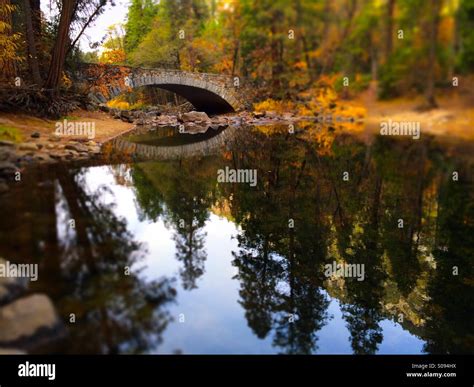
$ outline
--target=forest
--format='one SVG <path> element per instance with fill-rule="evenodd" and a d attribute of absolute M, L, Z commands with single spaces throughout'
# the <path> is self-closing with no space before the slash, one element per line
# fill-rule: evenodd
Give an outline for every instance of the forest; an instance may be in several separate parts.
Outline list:
<path fill-rule="evenodd" d="M 378 99 L 388 99 L 403 96 L 423 95 L 422 110 L 438 107 L 437 94 L 459 82 L 474 71 L 474 0 L 271 0 L 180 0 L 174 1 L 130 0 L 125 22 L 109 25 L 106 36 L 89 39 L 89 47 L 78 44 L 98 18 L 115 4 L 111 0 L 70 0 L 43 2 L 39 0 L 0 0 L 0 81 L 2 85 L 0 108 L 24 108 L 27 101 L 33 105 L 49 102 L 62 112 L 81 100 L 71 93 L 71 75 L 79 62 L 173 69 L 196 72 L 226 74 L 238 77 L 251 89 L 250 102 L 267 101 L 266 107 L 285 109 L 283 101 L 300 104 L 310 111 L 328 100 L 330 105 L 336 97 L 350 98 L 372 87 Z M 10 87 L 18 86 L 19 81 L 25 89 L 12 98 Z M 50 113 L 57 113 L 50 107 Z"/>

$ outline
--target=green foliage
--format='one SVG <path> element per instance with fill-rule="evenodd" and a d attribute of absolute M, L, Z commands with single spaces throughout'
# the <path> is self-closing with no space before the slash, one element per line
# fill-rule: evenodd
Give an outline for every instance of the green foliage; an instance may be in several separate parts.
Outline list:
<path fill-rule="evenodd" d="M 369 86 L 371 79 L 371 74 L 358 74 L 355 78 L 350 80 L 351 90 L 355 92 L 360 92 L 367 89 Z M 334 86 L 335 90 L 339 93 L 343 90 L 344 84 L 343 86 L 344 77 L 338 77 L 336 81 Z"/>
<path fill-rule="evenodd" d="M 128 20 L 125 26 L 126 31 L 125 42 L 125 46 L 126 52 L 131 52 L 138 47 L 143 38 L 150 30 L 152 26 L 152 21 L 157 12 L 157 5 L 151 0 L 132 0 L 130 7 L 129 6 Z"/>
<path fill-rule="evenodd" d="M 458 12 L 460 37 L 461 41 L 461 50 L 458 61 L 458 67 L 465 72 L 469 71 L 472 72 L 474 68 L 474 0 L 462 0 Z"/>
<path fill-rule="evenodd" d="M 147 31 L 140 34 L 141 40 L 134 39 L 134 30 L 129 28 L 130 18 L 126 28 L 125 45 L 127 52 L 130 52 L 130 62 L 135 65 L 154 66 L 168 68 L 179 68 L 187 70 L 195 70 L 200 62 L 197 51 L 194 47 L 195 41 L 203 30 L 206 21 L 209 17 L 209 11 L 205 1 L 201 0 L 195 0 L 178 2 L 169 0 L 165 0 L 154 6 L 153 18 L 147 22 Z M 137 41 L 136 47 L 126 42 Z"/>
<path fill-rule="evenodd" d="M 412 48 L 398 49 L 390 58 L 388 62 L 383 65 L 380 69 L 379 78 L 379 88 L 378 92 L 381 99 L 386 99 L 395 97 L 400 95 L 402 91 L 409 87 L 409 83 L 411 83 L 406 77 L 416 64 L 416 58 L 413 54 Z"/>
<path fill-rule="evenodd" d="M 88 52 L 80 52 L 79 55 L 79 59 L 81 62 L 88 63 L 98 63 L 99 61 L 99 56 L 98 51 L 92 51 Z"/>

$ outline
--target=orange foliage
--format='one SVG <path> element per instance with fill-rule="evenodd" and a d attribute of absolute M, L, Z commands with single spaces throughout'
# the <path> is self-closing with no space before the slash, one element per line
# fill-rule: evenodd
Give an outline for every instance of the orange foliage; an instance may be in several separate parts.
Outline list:
<path fill-rule="evenodd" d="M 111 50 L 107 50 L 103 52 L 99 59 L 100 63 L 109 64 L 117 64 L 124 63 L 126 59 L 126 55 L 124 50 L 122 49 L 115 49 Z"/>
<path fill-rule="evenodd" d="M 114 66 L 113 65 L 113 69 L 106 64 L 96 64 L 88 67 L 86 71 L 87 78 L 95 80 L 91 82 L 92 88 L 100 92 L 105 95 L 108 95 L 109 92 L 108 87 L 112 85 L 119 86 L 122 90 L 126 90 L 130 91 L 132 88 L 125 86 L 125 78 L 130 75 L 130 69 L 126 67 Z"/>

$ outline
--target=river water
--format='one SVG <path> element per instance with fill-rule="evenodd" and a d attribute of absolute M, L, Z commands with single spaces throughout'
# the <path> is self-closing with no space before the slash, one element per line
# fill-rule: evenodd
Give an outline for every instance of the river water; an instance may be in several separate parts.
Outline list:
<path fill-rule="evenodd" d="M 0 201 L 0 257 L 19 263 L 38 263 L 39 280 L 30 284 L 28 292 L 48 294 L 62 320 L 66 334 L 33 349 L 33 353 L 149 353 L 240 354 L 290 353 L 347 354 L 465 353 L 474 351 L 473 326 L 474 164 L 472 160 L 474 144 L 423 136 L 419 140 L 371 135 L 352 126 L 330 127 L 307 123 L 298 125 L 291 134 L 286 126 L 239 127 L 191 135 L 169 128 L 133 133 L 105 147 L 107 156 L 101 163 L 36 168 L 25 171 L 22 179 Z M 256 184 L 218 181 L 219 170 L 256 171 Z M 354 264 L 365 276 L 329 274 L 326 268 Z"/>

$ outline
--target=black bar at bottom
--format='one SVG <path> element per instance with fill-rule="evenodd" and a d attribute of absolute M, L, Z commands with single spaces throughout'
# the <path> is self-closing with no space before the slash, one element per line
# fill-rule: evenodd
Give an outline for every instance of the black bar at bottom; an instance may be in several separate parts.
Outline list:
<path fill-rule="evenodd" d="M 203 384 L 215 380 L 224 385 L 240 383 L 244 386 L 260 383 L 265 386 L 273 382 L 282 382 L 286 379 L 290 385 L 325 386 L 332 381 L 349 385 L 375 385 L 382 386 L 397 385 L 401 386 L 424 385 L 473 386 L 473 356 L 447 355 L 397 356 L 345 356 L 333 355 L 297 356 L 244 356 L 144 355 L 133 356 L 129 355 L 60 356 L 56 355 L 20 355 L 18 356 L 0 356 L 0 387 L 9 387 L 26 385 L 43 386 L 72 386 L 76 385 L 89 386 L 116 386 L 167 385 L 180 384 L 185 381 Z"/>

